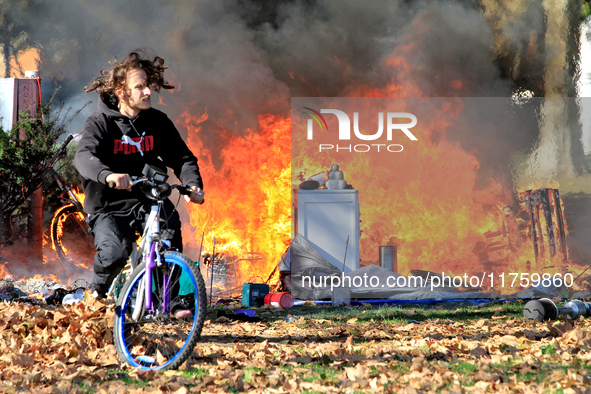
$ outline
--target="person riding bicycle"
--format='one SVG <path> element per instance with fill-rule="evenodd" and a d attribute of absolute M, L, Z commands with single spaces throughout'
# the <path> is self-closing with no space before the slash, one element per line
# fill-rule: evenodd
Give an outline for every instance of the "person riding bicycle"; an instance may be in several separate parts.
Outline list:
<path fill-rule="evenodd" d="M 84 130 L 75 155 L 75 166 L 81 175 L 83 189 L 85 194 L 84 209 L 88 216 L 87 220 L 94 235 L 97 252 L 94 262 L 94 274 L 90 289 L 100 298 L 105 297 L 111 283 L 125 265 L 136 237 L 136 231 L 140 232 L 149 211 L 149 201 L 142 191 L 131 187 L 131 176 L 141 176 L 145 164 L 170 167 L 181 181 L 192 188 L 191 196 L 184 196 L 190 202 L 200 204 L 204 202 L 203 184 L 196 158 L 189 149 L 171 120 L 162 112 L 151 107 L 151 90 L 159 92 L 161 88 L 171 89 L 175 88 L 164 79 L 164 59 L 155 55 L 152 60 L 141 50 L 132 51 L 121 63 L 114 58 L 109 69 L 100 71 L 101 75 L 85 88 L 85 92 L 97 91 L 100 96 L 97 110 L 86 121 Z M 172 248 L 182 251 L 181 225 L 179 216 L 170 200 L 166 200 L 160 216 L 163 238 L 170 240 Z M 178 317 L 185 317 L 192 312 L 185 310 L 172 311 Z"/>

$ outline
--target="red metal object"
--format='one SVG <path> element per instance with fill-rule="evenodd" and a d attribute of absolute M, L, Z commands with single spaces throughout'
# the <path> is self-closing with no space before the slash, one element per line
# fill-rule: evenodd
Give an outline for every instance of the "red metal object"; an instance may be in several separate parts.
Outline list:
<path fill-rule="evenodd" d="M 269 304 L 276 307 L 288 308 L 292 307 L 294 303 L 294 299 L 291 294 L 286 292 L 280 293 L 270 293 L 265 296 L 264 300 L 264 304 Z"/>

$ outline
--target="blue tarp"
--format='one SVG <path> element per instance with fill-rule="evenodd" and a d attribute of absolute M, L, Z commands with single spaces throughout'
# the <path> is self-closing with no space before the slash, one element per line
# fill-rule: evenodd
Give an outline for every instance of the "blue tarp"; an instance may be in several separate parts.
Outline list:
<path fill-rule="evenodd" d="M 431 299 L 427 300 L 399 300 L 383 299 L 381 300 L 371 300 L 351 301 L 351 305 L 356 305 L 369 304 L 373 306 L 390 305 L 407 305 L 414 304 L 429 305 L 441 303 L 468 303 L 475 306 L 485 304 L 492 302 L 500 302 L 509 301 L 513 302 L 518 301 L 524 301 L 520 299 L 441 299 L 435 300 Z M 333 303 L 330 301 L 316 301 L 315 305 L 329 305 Z"/>

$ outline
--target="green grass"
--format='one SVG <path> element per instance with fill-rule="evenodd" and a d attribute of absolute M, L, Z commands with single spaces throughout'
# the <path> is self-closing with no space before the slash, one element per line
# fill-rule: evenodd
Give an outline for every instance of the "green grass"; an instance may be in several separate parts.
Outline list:
<path fill-rule="evenodd" d="M 244 382 L 248 383 L 252 383 L 252 380 L 255 375 L 259 372 L 265 371 L 263 369 L 254 367 L 249 367 L 244 369 L 244 376 L 243 378 Z"/>
<path fill-rule="evenodd" d="M 200 379 L 205 375 L 209 374 L 208 370 L 201 368 L 191 368 L 193 369 L 188 369 L 184 371 L 181 371 L 180 375 L 187 378 Z"/>
<path fill-rule="evenodd" d="M 557 353 L 553 345 L 548 344 L 547 346 L 542 349 L 542 354 L 551 354 L 553 355 Z"/>
<path fill-rule="evenodd" d="M 78 387 L 79 389 L 83 390 L 83 392 L 87 394 L 91 394 L 96 392 L 96 390 L 92 384 L 88 382 L 84 381 L 79 383 L 74 382 L 73 385 L 74 386 Z"/>
<path fill-rule="evenodd" d="M 125 385 L 132 386 L 136 388 L 141 387 L 146 387 L 150 386 L 150 380 L 142 380 L 136 379 L 128 375 L 127 371 L 120 369 L 115 369 L 113 370 L 108 370 L 106 371 L 108 375 L 108 380 L 121 380 Z"/>
<path fill-rule="evenodd" d="M 460 374 L 468 374 L 478 369 L 478 366 L 472 363 L 466 362 L 457 362 L 459 363 L 452 364 L 450 365 L 450 369 Z"/>
<path fill-rule="evenodd" d="M 289 315 L 297 319 L 303 316 L 305 320 L 314 319 L 322 319 L 329 320 L 335 324 L 345 323 L 355 317 L 360 324 L 372 321 L 389 324 L 413 321 L 439 320 L 443 322 L 451 320 L 455 322 L 468 322 L 492 317 L 497 313 L 510 317 L 522 317 L 524 302 L 494 302 L 477 306 L 467 303 L 448 303 L 444 302 L 433 305 L 412 304 L 400 305 L 368 306 L 364 305 L 343 307 L 321 306 L 302 306 L 290 309 L 278 311 L 271 309 L 262 309 L 257 310 L 257 316 L 263 317 L 263 321 L 271 325 L 282 324 L 284 319 Z M 209 319 L 216 320 L 215 314 L 210 312 Z M 298 327 L 305 328 L 306 324 L 297 323 Z M 218 307 L 214 311 L 227 309 Z"/>
<path fill-rule="evenodd" d="M 555 364 L 551 362 L 545 362 L 535 367 L 539 368 L 537 372 L 530 372 L 524 373 L 520 372 L 521 364 L 524 361 L 520 358 L 516 358 L 510 363 L 490 365 L 490 367 L 485 372 L 501 374 L 510 378 L 514 377 L 521 382 L 529 382 L 539 384 L 547 380 L 548 376 L 552 374 L 554 371 L 558 370 L 566 374 L 568 370 L 568 367 Z"/>

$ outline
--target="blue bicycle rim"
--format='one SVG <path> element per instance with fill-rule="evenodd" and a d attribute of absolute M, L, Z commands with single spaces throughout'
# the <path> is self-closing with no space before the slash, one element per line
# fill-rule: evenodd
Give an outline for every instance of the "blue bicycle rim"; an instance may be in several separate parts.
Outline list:
<path fill-rule="evenodd" d="M 124 296 L 125 300 L 118 313 L 118 326 L 116 327 L 122 335 L 118 335 L 122 350 L 124 349 L 126 360 L 131 366 L 139 368 L 143 370 L 157 370 L 162 369 L 174 361 L 183 351 L 186 347 L 189 341 L 191 335 L 195 329 L 198 314 L 197 312 L 200 300 L 199 301 L 197 282 L 193 274 L 188 275 L 195 291 L 195 311 L 191 328 L 183 345 L 176 353 L 174 357 L 163 364 L 156 367 L 151 367 L 135 361 L 124 340 L 125 335 L 124 326 L 127 323 L 124 319 L 125 312 L 128 308 L 131 301 L 130 295 L 137 287 L 145 274 L 145 265 L 141 273 L 135 279 L 133 284 Z M 164 254 L 164 261 L 168 263 L 173 263 L 181 267 L 184 272 L 191 272 L 187 263 L 178 255 L 168 252 Z"/>

